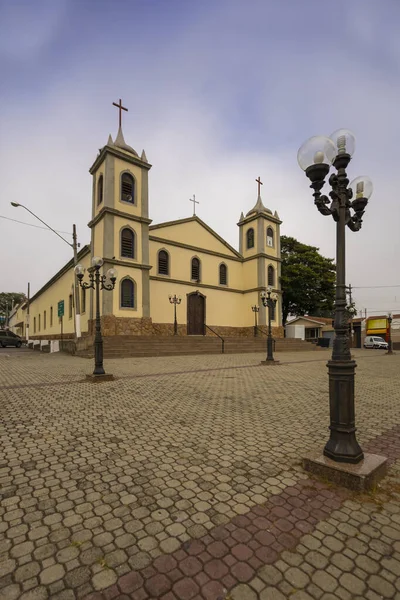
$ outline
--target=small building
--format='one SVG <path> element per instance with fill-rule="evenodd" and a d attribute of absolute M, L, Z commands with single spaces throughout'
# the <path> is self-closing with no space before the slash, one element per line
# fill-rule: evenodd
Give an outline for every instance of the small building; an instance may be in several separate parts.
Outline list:
<path fill-rule="evenodd" d="M 329 339 L 329 346 L 332 346 L 334 335 L 333 319 L 330 317 L 316 317 L 307 315 L 294 318 L 285 325 L 286 338 L 295 338 L 317 343 L 318 338 Z M 353 333 L 352 340 L 352 347 L 358 348 L 362 347 L 363 336 L 365 336 L 365 332 L 363 328 L 364 320 L 361 318 L 356 318 L 352 320 Z M 349 334 L 351 326 L 349 321 Z"/>
<path fill-rule="evenodd" d="M 322 329 L 325 325 L 324 321 L 317 318 L 305 316 L 301 316 L 295 318 L 287 323 L 285 327 L 286 335 L 287 338 L 294 338 L 317 343 L 318 338 L 322 337 Z"/>

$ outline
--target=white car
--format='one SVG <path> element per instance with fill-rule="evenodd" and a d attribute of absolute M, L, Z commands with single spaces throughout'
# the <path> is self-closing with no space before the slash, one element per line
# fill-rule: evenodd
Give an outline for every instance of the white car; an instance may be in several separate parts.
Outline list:
<path fill-rule="evenodd" d="M 367 348 L 388 349 L 388 344 L 382 337 L 376 336 L 367 336 L 364 341 L 364 348 Z"/>

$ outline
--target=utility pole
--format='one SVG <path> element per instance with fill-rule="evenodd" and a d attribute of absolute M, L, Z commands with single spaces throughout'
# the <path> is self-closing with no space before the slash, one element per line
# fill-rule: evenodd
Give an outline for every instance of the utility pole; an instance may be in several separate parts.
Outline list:
<path fill-rule="evenodd" d="M 75 313 L 76 337 L 79 338 L 81 337 L 81 326 L 80 303 L 80 296 L 79 285 L 77 277 L 75 271 L 74 267 L 74 279 L 75 299 Z M 77 252 L 77 241 L 76 226 L 77 225 L 73 224 L 73 242 L 74 264 L 75 268 L 78 263 Z"/>
<path fill-rule="evenodd" d="M 27 305 L 26 324 L 26 335 L 27 345 L 29 342 L 29 335 L 30 315 L 30 308 L 29 304 L 30 300 L 30 282 L 28 282 L 27 299 Z"/>

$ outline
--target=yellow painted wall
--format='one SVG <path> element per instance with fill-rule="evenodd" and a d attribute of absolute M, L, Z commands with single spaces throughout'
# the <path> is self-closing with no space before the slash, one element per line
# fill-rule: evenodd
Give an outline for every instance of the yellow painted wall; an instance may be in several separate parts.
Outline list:
<path fill-rule="evenodd" d="M 69 295 L 72 293 L 71 288 L 73 284 L 73 267 L 66 271 L 55 283 L 30 303 L 30 320 L 29 337 L 35 336 L 60 335 L 60 323 L 57 314 L 58 301 L 64 300 L 63 333 L 74 333 L 74 309 L 72 314 L 72 318 L 69 318 Z M 88 289 L 86 293 L 86 313 L 81 315 L 81 327 L 82 331 L 87 331 L 87 325 L 89 316 L 90 304 L 90 293 Z M 90 266 L 90 255 L 88 254 L 81 260 L 81 264 L 86 268 Z M 51 307 L 53 307 L 53 323 L 51 327 L 50 323 L 50 317 Z M 44 311 L 46 311 L 46 328 L 44 328 Z M 36 333 L 34 330 L 35 317 L 36 319 Z M 39 331 L 39 314 L 41 325 Z M 85 274 L 85 280 L 87 280 L 87 274 Z"/>
<path fill-rule="evenodd" d="M 103 250 L 104 224 L 104 220 L 102 219 L 94 226 L 94 237 L 93 256 L 98 257 L 103 257 Z"/>
<path fill-rule="evenodd" d="M 201 264 L 200 271 L 200 282 L 209 285 L 219 285 L 219 266 L 222 262 L 227 266 L 228 272 L 228 285 L 223 287 L 242 289 L 242 285 L 241 274 L 242 266 L 241 262 L 223 258 L 201 252 L 178 247 L 153 241 L 150 241 L 150 263 L 153 267 L 149 274 L 152 276 L 159 276 L 158 269 L 158 252 L 163 249 L 169 253 L 170 257 L 170 273 L 169 277 L 165 276 L 166 279 L 178 279 L 186 281 L 191 281 L 191 261 L 193 257 L 199 258 Z"/>
<path fill-rule="evenodd" d="M 195 221 L 188 222 L 164 227 L 150 229 L 150 234 L 161 238 L 180 242 L 181 243 L 208 249 L 215 252 L 219 252 L 228 256 L 236 256 L 232 251 L 208 231 L 199 223 Z"/>
<path fill-rule="evenodd" d="M 210 326 L 235 326 L 240 327 L 249 326 L 253 323 L 244 310 L 244 294 L 204 288 L 198 287 L 199 291 L 206 297 L 206 324 Z M 182 297 L 182 303 L 177 308 L 177 315 L 178 323 L 183 324 L 187 324 L 187 294 L 193 293 L 197 288 L 189 285 L 181 284 L 175 284 L 164 281 L 160 281 L 150 280 L 150 306 L 153 323 L 173 323 L 173 307 L 170 303 L 168 298 L 169 294 L 175 294 Z"/>

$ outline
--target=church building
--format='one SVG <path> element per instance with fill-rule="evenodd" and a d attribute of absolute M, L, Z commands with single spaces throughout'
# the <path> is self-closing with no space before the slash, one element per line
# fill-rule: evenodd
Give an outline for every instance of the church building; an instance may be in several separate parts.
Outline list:
<path fill-rule="evenodd" d="M 109 136 L 108 142 L 99 152 L 89 171 L 92 177 L 92 217 L 88 225 L 91 232 L 90 244 L 82 248 L 78 255 L 79 262 L 88 270 L 93 257 L 102 257 L 104 274 L 111 267 L 117 269 L 118 276 L 114 291 L 101 290 L 100 306 L 103 335 L 169 335 L 173 334 L 174 308 L 168 297 L 176 295 L 182 301 L 177 307 L 178 335 L 213 335 L 208 326 L 222 336 L 252 336 L 254 323 L 253 306 L 259 305 L 258 326 L 264 329 L 268 321 L 267 309 L 262 306 L 259 294 L 271 285 L 278 298 L 272 319 L 274 337 L 282 337 L 280 273 L 280 220 L 278 215 L 264 206 L 260 193 L 260 182 L 258 178 L 258 196 L 253 207 L 237 222 L 239 238 L 238 250 L 232 247 L 195 214 L 189 218 L 155 224 L 151 222 L 149 200 L 149 177 L 151 166 L 144 151 L 140 155 L 126 142 L 120 125 L 115 141 Z M 74 306 L 74 267 L 72 259 L 30 299 L 29 339 L 51 340 L 60 338 L 61 321 L 58 317 L 59 302 L 64 300 L 63 336 L 73 338 L 75 333 Z M 92 334 L 95 307 L 93 291 L 80 289 L 81 330 L 83 336 Z M 10 323 L 15 332 L 26 337 L 26 305 L 16 310 Z"/>

